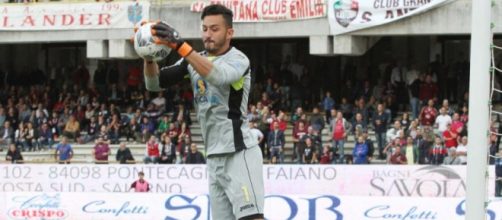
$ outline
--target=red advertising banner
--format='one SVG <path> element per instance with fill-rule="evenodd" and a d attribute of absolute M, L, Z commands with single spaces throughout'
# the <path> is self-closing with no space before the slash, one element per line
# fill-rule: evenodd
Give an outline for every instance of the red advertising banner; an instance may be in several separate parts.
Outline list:
<path fill-rule="evenodd" d="M 325 17 L 327 13 L 327 8 L 324 0 L 212 0 L 208 1 L 199 1 L 191 3 L 190 10 L 193 12 L 201 12 L 204 7 L 213 4 L 220 4 L 225 6 L 232 10 L 234 14 L 234 22 L 269 22 L 278 21 L 297 20 L 310 19 L 322 17 Z"/>
<path fill-rule="evenodd" d="M 150 2 L 117 2 L 101 3 L 76 3 L 68 4 L 58 3 L 36 4 L 8 4 L 0 5 L 0 31 L 13 30 L 58 30 L 81 29 L 101 29 L 130 28 L 132 29 L 137 22 L 148 19 L 149 15 Z"/>

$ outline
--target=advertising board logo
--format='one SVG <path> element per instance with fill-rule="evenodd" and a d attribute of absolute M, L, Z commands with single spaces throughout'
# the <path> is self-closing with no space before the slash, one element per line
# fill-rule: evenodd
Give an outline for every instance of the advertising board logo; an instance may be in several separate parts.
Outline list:
<path fill-rule="evenodd" d="M 139 3 L 135 3 L 135 4 L 128 6 L 127 12 L 128 18 L 128 19 L 131 23 L 135 24 L 142 20 L 143 16 L 143 8 Z"/>
<path fill-rule="evenodd" d="M 61 199 L 59 193 L 52 195 L 43 193 L 45 194 L 36 195 L 29 197 L 23 196 L 15 197 L 11 200 L 16 206 L 9 209 L 8 211 L 8 215 L 11 219 L 20 220 L 30 219 L 31 220 L 58 220 L 65 219 L 68 215 L 68 211 L 61 209 Z"/>
<path fill-rule="evenodd" d="M 465 196 L 465 191 L 466 189 L 465 182 L 459 174 L 455 170 L 448 167 L 440 166 L 426 166 L 415 171 L 407 170 L 375 170 L 370 183 L 372 188 L 374 191 L 369 194 L 372 196 L 400 196 L 439 197 L 452 197 Z"/>
<path fill-rule="evenodd" d="M 359 11 L 359 5 L 358 0 L 336 0 L 333 5 L 334 14 L 337 21 L 340 25 L 346 28 L 357 16 Z"/>

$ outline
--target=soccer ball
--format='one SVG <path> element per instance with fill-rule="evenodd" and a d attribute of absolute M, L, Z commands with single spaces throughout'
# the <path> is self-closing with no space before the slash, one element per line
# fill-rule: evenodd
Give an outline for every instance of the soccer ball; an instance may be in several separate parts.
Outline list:
<path fill-rule="evenodd" d="M 134 37 L 134 48 L 137 54 L 144 59 L 153 61 L 157 62 L 167 57 L 172 49 L 164 45 L 155 44 L 154 40 L 151 33 L 151 27 L 155 23 L 146 23 L 139 28 Z"/>

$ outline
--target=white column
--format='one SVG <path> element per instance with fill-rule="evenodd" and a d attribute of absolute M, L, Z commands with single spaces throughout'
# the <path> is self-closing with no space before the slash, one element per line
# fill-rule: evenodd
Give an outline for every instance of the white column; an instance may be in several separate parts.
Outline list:
<path fill-rule="evenodd" d="M 471 37 L 471 45 L 469 109 L 469 117 L 468 137 L 469 149 L 467 167 L 466 219 L 479 220 L 486 218 L 485 204 L 487 196 L 486 190 L 487 184 L 486 180 L 487 160 L 487 150 L 489 144 L 487 134 L 489 130 L 489 103 L 490 73 L 489 75 L 491 53 L 490 52 L 491 32 L 490 28 L 491 24 L 491 1 L 485 0 L 472 0 Z"/>

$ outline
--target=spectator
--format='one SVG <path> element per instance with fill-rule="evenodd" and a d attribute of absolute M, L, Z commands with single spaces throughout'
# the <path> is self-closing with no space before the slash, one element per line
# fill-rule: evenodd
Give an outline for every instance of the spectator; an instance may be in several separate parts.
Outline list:
<path fill-rule="evenodd" d="M 166 100 L 163 95 L 163 92 L 158 92 L 158 93 L 157 97 L 152 100 L 151 102 L 154 106 L 154 109 L 163 112 L 165 110 Z"/>
<path fill-rule="evenodd" d="M 439 134 L 443 134 L 447 129 L 447 126 L 452 124 L 452 119 L 450 115 L 446 114 L 447 113 L 445 108 L 443 106 L 440 110 L 440 115 L 437 116 L 435 120 L 435 125 L 437 126 Z"/>
<path fill-rule="evenodd" d="M 358 139 L 356 138 L 361 134 L 356 134 L 356 130 L 359 130 L 361 133 L 367 130 L 367 124 L 363 119 L 363 115 L 360 113 L 356 113 L 354 118 L 352 122 L 352 128 L 351 132 L 354 137 L 354 139 Z"/>
<path fill-rule="evenodd" d="M 330 112 L 333 108 L 334 110 L 335 103 L 334 99 L 331 96 L 331 92 L 327 91 L 322 103 L 324 111 L 325 111 L 326 118 L 326 121 L 330 122 L 329 121 L 331 120 L 331 116 Z"/>
<path fill-rule="evenodd" d="M 169 120 L 169 116 L 167 115 L 163 115 L 165 116 L 162 116 L 160 123 L 159 123 L 156 131 L 156 135 L 160 135 L 165 132 L 169 129 L 170 122 Z"/>
<path fill-rule="evenodd" d="M 499 152 L 497 155 L 496 153 L 495 166 L 495 177 L 496 175 L 495 184 L 495 196 L 497 197 L 501 197 L 502 195 L 502 158 Z"/>
<path fill-rule="evenodd" d="M 59 164 L 70 164 L 70 162 L 73 156 L 73 150 L 70 144 L 68 144 L 67 138 L 66 136 L 62 136 L 61 141 L 57 146 L 56 149 L 56 157 L 55 155 L 56 162 L 57 160 Z"/>
<path fill-rule="evenodd" d="M 9 143 L 9 149 L 6 156 L 6 161 L 12 161 L 10 162 L 14 164 L 17 163 L 23 163 L 23 157 L 21 154 L 20 150 L 16 148 L 15 144 L 11 143 L 10 145 Z"/>
<path fill-rule="evenodd" d="M 437 115 L 437 111 L 434 107 L 434 100 L 429 98 L 427 106 L 423 107 L 419 115 L 419 120 L 422 126 L 432 126 L 435 122 L 436 117 Z"/>
<path fill-rule="evenodd" d="M 298 128 L 293 130 L 293 156 L 292 160 L 300 162 L 301 158 L 301 152 L 303 151 L 300 140 L 301 140 L 303 136 L 307 134 L 307 129 L 303 121 L 298 121 L 299 125 Z M 274 122 L 277 123 L 279 122 Z"/>
<path fill-rule="evenodd" d="M 262 146 L 263 139 L 264 141 L 264 136 L 262 132 L 258 129 L 257 128 L 257 123 L 255 122 L 250 121 L 248 127 L 249 125 L 250 131 L 255 139 L 257 140 L 260 147 L 264 146 L 263 144 Z M 266 149 L 262 148 L 261 147 L 262 152 L 265 152 Z M 261 156 L 266 156 L 264 155 L 263 155 Z"/>
<path fill-rule="evenodd" d="M 187 156 L 185 162 L 187 164 L 205 164 L 205 159 L 201 152 L 198 151 L 197 146 L 196 144 L 192 143 L 190 146 L 190 151 Z"/>
<path fill-rule="evenodd" d="M 346 121 L 346 120 L 343 116 L 342 112 L 338 111 L 337 114 L 336 118 L 333 122 L 332 127 L 333 127 L 332 142 L 332 146 L 333 152 L 338 152 L 339 157 L 338 158 L 338 162 L 343 165 L 345 156 L 344 153 L 344 145 L 348 132 L 350 132 L 351 128 L 351 127 L 350 123 Z M 332 163 L 336 163 L 336 159 L 334 159 Z"/>
<path fill-rule="evenodd" d="M 67 122 L 63 131 L 63 135 L 69 138 L 71 138 L 75 140 L 75 142 L 78 142 L 78 140 L 80 133 L 80 126 L 79 122 L 74 118 L 76 117 L 72 115 L 71 117 L 70 115 L 68 122 Z"/>
<path fill-rule="evenodd" d="M 468 140 L 467 136 L 463 136 L 461 139 L 461 143 L 457 146 L 456 151 L 456 155 L 459 160 L 459 163 L 463 165 L 467 164 L 467 146 Z"/>
<path fill-rule="evenodd" d="M 445 143 L 445 147 L 449 149 L 450 148 L 456 148 L 458 144 L 457 142 L 458 134 L 451 128 L 451 124 L 447 124 L 447 129 L 442 134 L 443 139 Z"/>
<path fill-rule="evenodd" d="M 418 147 L 414 142 L 413 138 L 409 136 L 407 137 L 406 138 L 406 144 L 403 148 L 403 153 L 406 158 L 407 164 L 409 165 L 413 165 L 417 163 L 419 154 Z"/>
<path fill-rule="evenodd" d="M 97 137 L 100 130 L 99 124 L 96 121 L 96 117 L 90 117 L 90 122 L 88 126 L 87 127 L 87 132 L 84 137 L 82 141 L 84 143 L 88 143 L 95 140 Z"/>
<path fill-rule="evenodd" d="M 29 151 L 33 151 L 37 150 L 36 147 L 34 143 L 36 140 L 36 135 L 34 127 L 33 129 L 33 125 L 31 122 L 27 122 L 26 125 L 27 126 L 26 129 L 25 144 L 27 147 L 28 145 Z M 38 150 L 40 150 L 39 148 Z"/>
<path fill-rule="evenodd" d="M 261 117 L 257 110 L 256 106 L 254 105 L 250 105 L 250 109 L 246 117 L 247 117 L 248 121 L 251 122 L 258 121 L 260 118 Z"/>
<path fill-rule="evenodd" d="M 389 142 L 399 137 L 399 132 L 402 131 L 401 125 L 398 119 L 394 122 L 394 126 L 388 130 L 386 134 L 387 142 Z"/>
<path fill-rule="evenodd" d="M 162 134 L 162 140 L 161 144 L 162 146 L 161 153 L 159 161 L 160 164 L 172 164 L 175 162 L 176 158 L 176 147 L 175 143 L 172 143 L 170 138 L 168 135 L 164 134 L 163 136 Z"/>
<path fill-rule="evenodd" d="M 141 127 L 137 122 L 137 120 L 135 116 L 134 115 L 127 125 L 125 129 L 126 136 L 126 140 L 128 141 L 132 139 L 133 140 L 136 142 L 136 141 L 141 140 Z"/>
<path fill-rule="evenodd" d="M 296 125 L 297 121 L 301 119 L 299 118 L 304 114 L 303 111 L 302 107 L 297 107 L 294 113 L 291 117 L 290 123 L 293 125 Z"/>
<path fill-rule="evenodd" d="M 377 111 L 375 116 L 374 117 L 374 123 L 373 121 L 375 131 L 376 139 L 378 147 L 379 153 L 379 159 L 385 159 L 385 154 L 384 156 L 383 150 L 386 145 L 386 141 L 387 123 L 389 119 L 387 114 L 384 112 L 384 108 L 383 104 L 378 104 L 377 107 Z"/>
<path fill-rule="evenodd" d="M 283 132 L 279 128 L 279 123 L 274 121 L 273 125 L 273 129 L 268 135 L 268 145 L 271 152 L 271 161 L 272 165 L 277 163 L 277 158 L 282 164 L 282 158 L 281 154 L 282 154 L 285 143 L 285 137 Z"/>
<path fill-rule="evenodd" d="M 92 154 L 95 160 L 95 163 L 98 164 L 107 164 L 108 162 L 108 157 L 110 153 L 110 148 L 108 142 L 107 142 L 102 138 L 104 137 L 99 137 L 97 140 L 95 145 L 92 151 Z"/>
<path fill-rule="evenodd" d="M 434 144 L 431 149 L 430 155 L 430 159 L 429 160 L 432 165 L 439 165 L 443 164 L 445 156 L 446 156 L 447 152 L 446 148 L 445 148 L 441 139 L 439 136 L 436 136 L 435 139 Z"/>
<path fill-rule="evenodd" d="M 142 120 L 142 122 L 140 126 L 141 136 L 141 141 L 142 143 L 146 143 L 146 140 L 150 138 L 154 132 L 154 126 L 152 122 L 150 121 L 148 117 L 143 117 Z"/>
<path fill-rule="evenodd" d="M 367 144 L 366 144 L 363 136 L 359 136 L 356 143 L 352 153 L 353 157 L 353 164 L 367 164 L 368 162 L 368 148 Z"/>
<path fill-rule="evenodd" d="M 399 121 L 400 121 L 401 126 L 405 132 L 406 133 L 408 133 L 408 130 L 411 125 L 411 121 L 410 121 L 408 112 L 403 112 L 402 117 Z"/>
<path fill-rule="evenodd" d="M 368 163 L 370 163 L 373 158 L 374 154 L 374 149 L 375 151 L 373 140 L 370 139 L 368 135 L 368 131 L 366 130 L 364 130 L 362 134 L 364 141 L 365 145 L 366 144 L 368 148 L 367 158 L 368 156 Z"/>
<path fill-rule="evenodd" d="M 407 160 L 406 156 L 401 152 L 401 147 L 396 147 L 394 152 L 391 156 L 390 159 L 390 163 L 395 165 L 406 164 L 408 163 Z"/>
<path fill-rule="evenodd" d="M 136 191 L 134 192 L 149 192 L 150 190 L 150 184 L 146 181 L 144 179 L 144 172 L 140 171 L 138 174 L 139 179 L 132 183 L 130 190 L 133 189 Z"/>
<path fill-rule="evenodd" d="M 39 146 L 39 149 L 52 149 L 53 141 L 53 134 L 47 123 L 43 123 L 38 132 L 38 137 L 37 142 Z"/>
<path fill-rule="evenodd" d="M 321 132 L 325 125 L 324 116 L 321 115 L 318 107 L 314 107 L 313 110 L 313 111 L 310 117 L 310 124 L 316 132 Z"/>
<path fill-rule="evenodd" d="M 317 158 L 316 151 L 315 147 L 314 147 L 311 139 L 309 138 L 308 137 L 305 141 L 305 147 L 303 151 L 302 158 L 302 163 L 305 164 L 313 164 L 317 163 Z"/>
<path fill-rule="evenodd" d="M 430 164 L 429 157 L 430 152 L 432 144 L 432 139 L 430 135 L 425 134 L 424 135 L 420 129 L 419 131 L 416 138 L 415 139 L 415 145 L 418 146 L 418 164 Z"/>
<path fill-rule="evenodd" d="M 12 127 L 11 126 L 9 121 L 5 121 L 3 124 L 3 126 L 0 130 L 0 152 L 3 151 L 3 146 L 8 146 L 12 143 L 15 143 L 13 142 L 14 136 L 14 132 Z M 6 148 L 8 147 L 4 147 Z"/>
<path fill-rule="evenodd" d="M 322 164 L 331 164 L 331 162 L 333 158 L 333 153 L 332 153 L 329 145 L 325 145 L 323 148 L 322 155 L 321 155 L 319 163 Z"/>
<path fill-rule="evenodd" d="M 420 90 L 420 86 L 422 83 L 424 79 L 424 75 L 420 74 L 418 78 L 414 79 L 408 87 L 408 92 L 410 99 L 410 105 L 413 119 L 417 119 L 419 114 L 420 103 L 419 96 Z"/>
<path fill-rule="evenodd" d="M 427 74 L 425 78 L 425 82 L 420 85 L 419 97 L 422 102 L 424 102 L 428 100 L 432 100 L 436 98 L 438 94 L 438 88 L 436 84 L 436 83 L 433 82 L 432 75 L 428 74 Z"/>
<path fill-rule="evenodd" d="M 159 151 L 159 145 L 157 142 L 156 137 L 152 135 L 153 136 L 150 136 L 149 140 L 146 144 L 146 155 L 144 159 L 144 163 L 146 164 L 153 163 L 158 163 L 159 161 L 160 152 Z"/>
<path fill-rule="evenodd" d="M 25 127 L 23 122 L 20 122 L 18 126 L 18 128 L 15 132 L 15 139 L 16 147 L 21 148 L 22 148 L 23 151 L 26 151 L 26 146 L 27 148 L 26 142 L 27 130 Z"/>
<path fill-rule="evenodd" d="M 116 160 L 120 162 L 120 164 L 125 164 L 129 162 L 130 161 L 134 161 L 134 159 L 130 150 L 123 141 L 122 144 L 121 142 L 119 148 L 117 151 L 116 156 Z"/>

